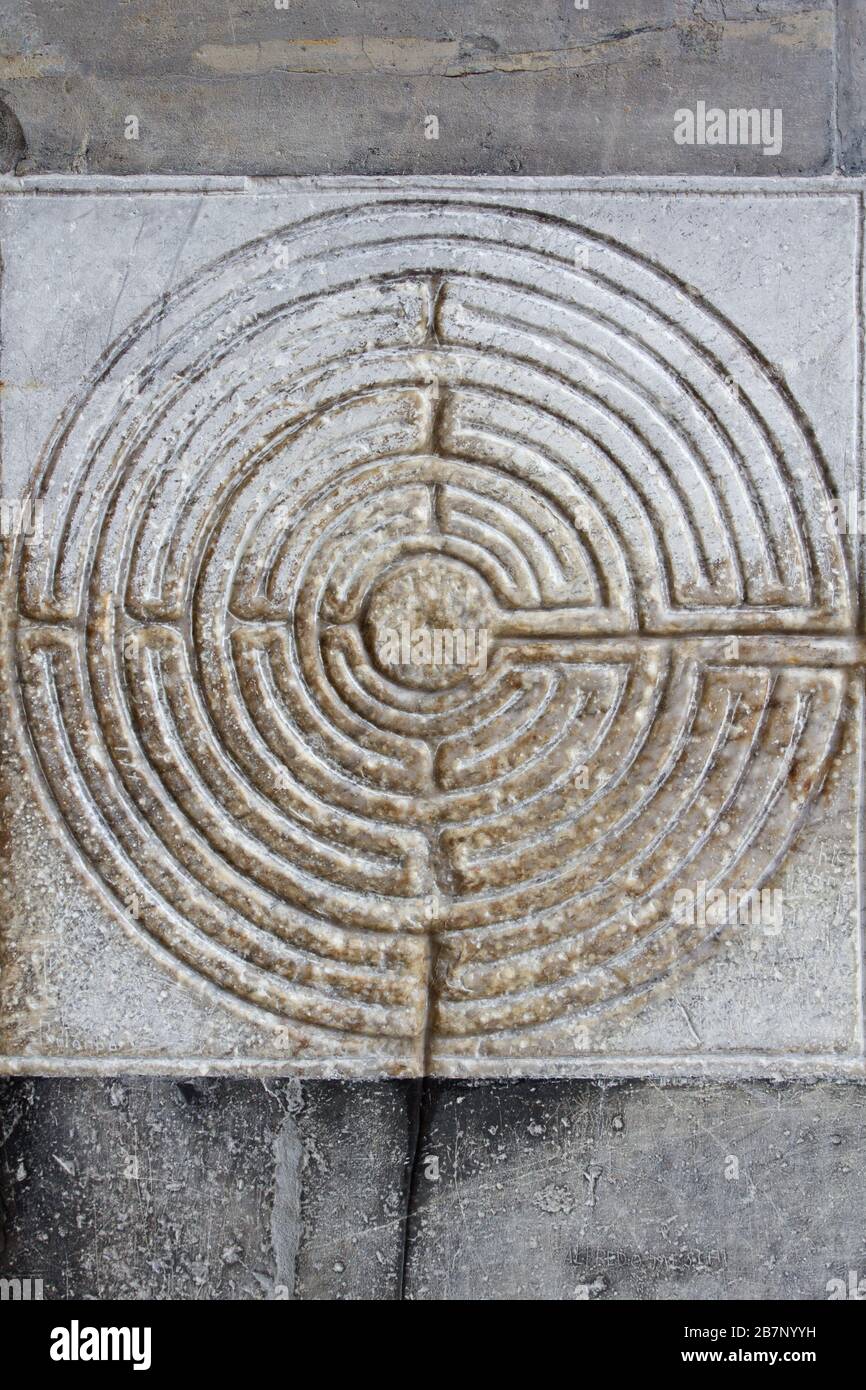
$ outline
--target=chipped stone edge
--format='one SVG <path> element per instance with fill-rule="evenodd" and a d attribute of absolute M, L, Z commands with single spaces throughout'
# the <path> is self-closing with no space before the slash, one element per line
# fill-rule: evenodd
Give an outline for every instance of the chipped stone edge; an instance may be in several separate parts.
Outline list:
<path fill-rule="evenodd" d="M 549 1079 L 616 1080 L 644 1080 L 655 1077 L 676 1081 L 820 1080 L 829 1081 L 866 1080 L 866 1060 L 851 1054 L 800 1054 L 778 1055 L 730 1053 L 722 1056 L 709 1054 L 677 1057 L 645 1057 L 587 1056 L 576 1058 L 443 1059 L 430 1065 L 424 1074 L 429 1078 L 471 1081 Z M 372 1059 L 277 1059 L 239 1056 L 228 1058 L 133 1056 L 119 1053 L 104 1057 L 0 1056 L 0 1076 L 116 1077 L 120 1075 L 182 1077 L 198 1076 L 258 1078 L 339 1079 L 355 1080 L 418 1079 L 421 1074 L 408 1066 L 383 1067 Z"/>
<path fill-rule="evenodd" d="M 292 196 L 313 192 L 400 190 L 477 191 L 554 194 L 560 192 L 733 194 L 779 196 L 826 194 L 856 195 L 866 191 L 866 177 L 836 174 L 797 177 L 681 175 L 563 176 L 519 175 L 305 175 L 301 176 L 155 175 L 78 175 L 70 174 L 0 175 L 0 195 L 66 194 L 227 193 Z"/>

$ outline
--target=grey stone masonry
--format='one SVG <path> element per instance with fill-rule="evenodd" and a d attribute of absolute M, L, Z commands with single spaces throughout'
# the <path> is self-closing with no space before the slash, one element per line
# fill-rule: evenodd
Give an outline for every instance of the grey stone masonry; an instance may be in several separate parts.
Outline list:
<path fill-rule="evenodd" d="M 619 173 L 812 174 L 863 170 L 862 19 L 856 1 L 810 0 L 558 0 L 533 7 L 520 0 L 445 0 L 423 5 L 386 0 L 259 3 L 238 8 L 218 0 L 179 5 L 176 0 L 84 1 L 0 0 L 0 96 L 24 133 L 5 137 L 6 166 L 26 172 L 287 174 L 320 173 L 614 174 Z M 782 147 L 770 157 L 758 139 L 675 142 L 675 112 L 700 104 L 711 110 L 781 112 Z"/>

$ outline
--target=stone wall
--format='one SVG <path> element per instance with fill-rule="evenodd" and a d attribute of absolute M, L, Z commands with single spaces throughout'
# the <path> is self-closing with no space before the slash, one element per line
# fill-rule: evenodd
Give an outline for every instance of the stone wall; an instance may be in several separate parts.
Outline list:
<path fill-rule="evenodd" d="M 0 1081 L 0 1276 L 42 1278 L 46 1297 L 337 1299 L 824 1298 L 830 1281 L 865 1269 L 863 1088 L 857 1081 L 757 1081 L 745 1076 L 725 1083 L 573 1080 L 349 1082 L 138 1077 L 96 1079 L 8 1078 Z M 866 18 L 858 0 L 705 0 L 557 0 L 536 10 L 511 0 L 429 4 L 256 4 L 0 0 L 0 161 L 11 174 L 378 174 L 855 176 L 866 172 Z M 782 108 L 786 135 L 779 159 L 767 158 L 760 147 L 676 145 L 671 112 L 702 100 L 715 106 Z"/>

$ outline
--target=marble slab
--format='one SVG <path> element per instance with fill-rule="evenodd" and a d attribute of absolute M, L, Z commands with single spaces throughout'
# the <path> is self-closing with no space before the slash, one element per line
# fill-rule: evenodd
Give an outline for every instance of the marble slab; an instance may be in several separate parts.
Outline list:
<path fill-rule="evenodd" d="M 0 1068 L 11 1072 L 292 1074 L 314 1076 L 843 1076 L 864 1074 L 861 893 L 864 685 L 862 602 L 862 190 L 854 183 L 541 179 L 75 180 L 8 180 L 0 189 L 4 699 Z"/>

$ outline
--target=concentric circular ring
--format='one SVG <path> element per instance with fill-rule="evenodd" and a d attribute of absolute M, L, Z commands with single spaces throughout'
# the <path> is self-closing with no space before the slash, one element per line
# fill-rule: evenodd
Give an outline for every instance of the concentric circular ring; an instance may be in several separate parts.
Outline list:
<path fill-rule="evenodd" d="M 850 560 L 822 524 L 827 470 L 806 417 L 755 348 L 695 292 L 631 249 L 562 219 L 473 203 L 386 199 L 314 217 L 227 254 L 127 329 L 59 422 L 40 462 L 38 493 L 55 523 L 51 543 L 19 554 L 17 652 L 23 725 L 41 775 L 92 874 L 126 914 L 135 897 L 134 931 L 257 1016 L 291 1022 L 299 1045 L 440 1047 L 445 1055 L 518 1052 L 554 1018 L 585 1023 L 645 991 L 698 954 L 713 929 L 676 922 L 670 904 L 683 880 L 760 882 L 778 861 L 821 782 L 836 739 L 845 684 L 841 673 L 742 657 L 752 632 L 833 634 L 849 624 Z"/>

